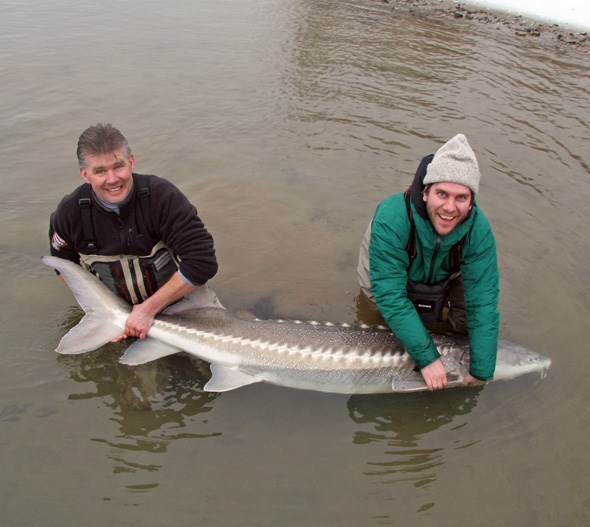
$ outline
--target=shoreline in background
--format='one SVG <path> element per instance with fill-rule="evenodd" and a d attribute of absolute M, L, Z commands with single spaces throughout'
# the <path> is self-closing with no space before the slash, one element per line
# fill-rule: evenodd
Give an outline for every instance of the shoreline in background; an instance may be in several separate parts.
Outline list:
<path fill-rule="evenodd" d="M 531 17 L 550 25 L 556 23 L 563 27 L 579 31 L 590 31 L 590 3 L 586 0 L 461 0 L 468 6 L 475 6 L 486 10 L 505 12 Z"/>
<path fill-rule="evenodd" d="M 494 27 L 499 32 L 506 34 L 511 34 L 523 40 L 534 39 L 563 52 L 574 51 L 588 52 L 590 48 L 590 38 L 586 30 L 571 28 L 564 24 L 544 20 L 531 16 L 526 16 L 497 9 L 478 5 L 474 3 L 462 3 L 451 0 L 380 0 L 385 4 L 389 5 L 393 11 L 407 12 L 413 15 L 423 17 L 450 18 L 476 24 L 483 24 L 489 27 Z"/>

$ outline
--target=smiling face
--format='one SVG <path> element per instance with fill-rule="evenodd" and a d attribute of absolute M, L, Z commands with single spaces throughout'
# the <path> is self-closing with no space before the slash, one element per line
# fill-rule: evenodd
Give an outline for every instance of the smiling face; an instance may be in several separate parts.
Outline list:
<path fill-rule="evenodd" d="M 423 193 L 423 199 L 425 202 L 428 215 L 431 223 L 438 234 L 444 236 L 448 234 L 467 217 L 472 207 L 472 191 L 466 186 L 458 183 L 444 182 L 432 184 L 425 189 Z"/>
<path fill-rule="evenodd" d="M 87 154 L 85 157 L 85 166 L 80 167 L 80 174 L 83 180 L 90 184 L 94 193 L 101 199 L 112 204 L 119 204 L 124 202 L 131 192 L 133 187 L 132 173 L 135 165 L 133 153 L 127 158 L 124 153 L 124 149 L 120 148 L 110 153 L 104 154 Z"/>

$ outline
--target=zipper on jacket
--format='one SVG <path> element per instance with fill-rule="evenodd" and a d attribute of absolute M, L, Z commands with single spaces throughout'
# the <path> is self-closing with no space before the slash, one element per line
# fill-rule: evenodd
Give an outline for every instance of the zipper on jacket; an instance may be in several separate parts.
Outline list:
<path fill-rule="evenodd" d="M 127 254 L 134 254 L 135 252 L 133 249 L 134 245 L 133 236 L 133 229 L 128 227 L 127 232 Z"/>
<path fill-rule="evenodd" d="M 428 279 L 427 281 L 430 285 L 433 275 L 435 266 L 435 262 L 440 248 L 441 241 L 441 237 L 442 236 L 438 235 L 437 236 L 436 242 L 431 262 Z"/>
<path fill-rule="evenodd" d="M 120 218 L 118 218 L 119 225 L 119 229 L 120 241 L 122 250 L 122 254 L 131 254 L 131 229 L 126 228 L 124 224 Z"/>

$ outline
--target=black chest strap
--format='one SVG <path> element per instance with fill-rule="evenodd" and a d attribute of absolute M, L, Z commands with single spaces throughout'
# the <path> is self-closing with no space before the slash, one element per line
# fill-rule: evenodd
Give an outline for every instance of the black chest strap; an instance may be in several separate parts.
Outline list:
<path fill-rule="evenodd" d="M 92 201 L 91 196 L 92 190 L 90 184 L 86 184 L 81 187 L 80 196 L 78 202 L 80 210 L 82 226 L 86 247 L 85 251 L 89 254 L 97 254 L 97 248 L 95 243 L 94 228 L 91 211 Z"/>

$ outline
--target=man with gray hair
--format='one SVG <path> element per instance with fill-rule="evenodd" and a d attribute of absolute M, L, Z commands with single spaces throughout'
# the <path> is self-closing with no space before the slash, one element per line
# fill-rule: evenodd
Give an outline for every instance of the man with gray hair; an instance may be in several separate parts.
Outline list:
<path fill-rule="evenodd" d="M 495 367 L 499 327 L 498 299 L 499 281 L 495 242 L 489 223 L 475 201 L 481 175 L 475 155 L 464 135 L 458 134 L 446 143 L 433 155 L 425 156 L 419 166 L 413 181 L 407 191 L 388 197 L 378 206 L 361 245 L 357 273 L 362 293 L 370 303 L 376 306 L 380 314 L 414 360 L 430 390 L 443 389 L 448 383 L 446 372 L 436 347 L 424 324 L 442 322 L 444 315 L 454 331 L 470 334 L 470 372 L 465 384 L 479 384 L 492 379 Z"/>
<path fill-rule="evenodd" d="M 106 286 L 133 306 L 122 335 L 115 340 L 128 337 L 144 338 L 153 322 L 155 315 L 190 292 L 197 285 L 204 284 L 216 274 L 218 268 L 212 237 L 197 214 L 197 210 L 171 182 L 157 176 L 134 173 L 135 158 L 124 136 L 113 125 L 100 123 L 86 129 L 79 138 L 77 152 L 80 176 L 85 181 L 74 192 L 64 197 L 50 219 L 50 232 L 51 254 L 80 264 L 98 276 Z"/>

